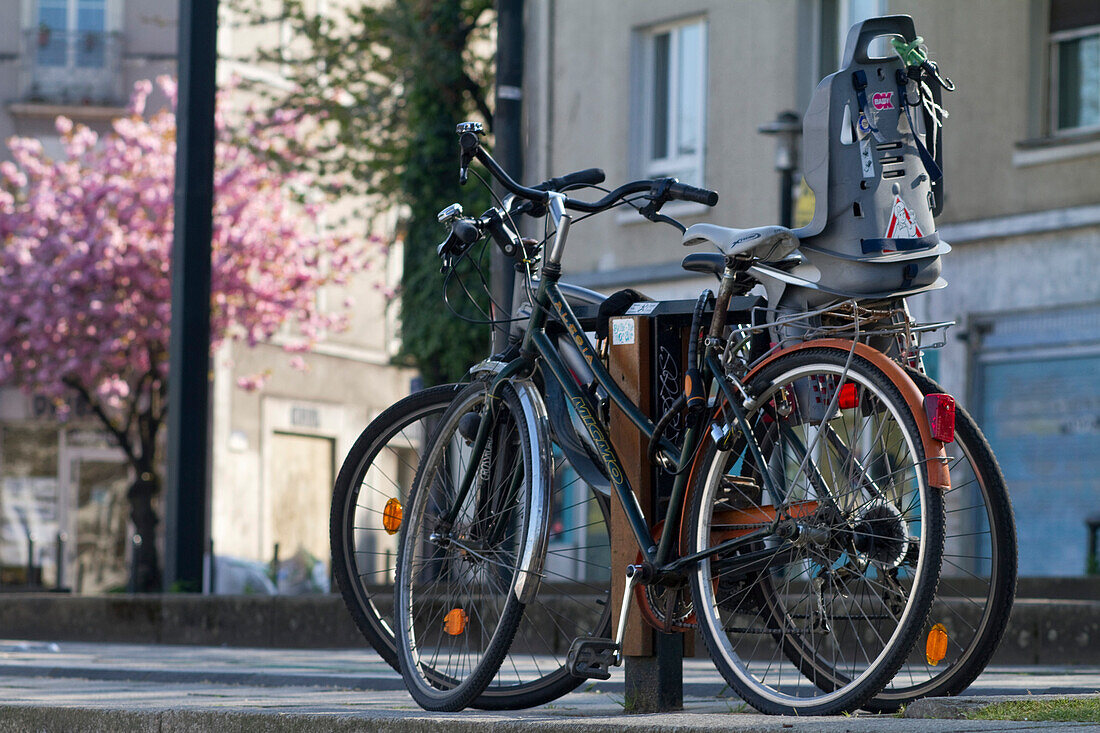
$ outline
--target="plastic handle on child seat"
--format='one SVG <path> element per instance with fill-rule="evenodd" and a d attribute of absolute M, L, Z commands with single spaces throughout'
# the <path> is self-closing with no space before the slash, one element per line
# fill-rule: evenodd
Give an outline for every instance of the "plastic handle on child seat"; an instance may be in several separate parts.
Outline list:
<path fill-rule="evenodd" d="M 846 68 L 854 61 L 860 63 L 871 63 L 874 59 L 868 55 L 869 45 L 877 38 L 881 36 L 900 36 L 905 42 L 910 42 L 916 39 L 915 27 L 912 17 L 907 15 L 895 15 L 868 19 L 853 27 L 849 32 L 845 47 L 845 56 L 840 68 Z M 853 34 L 855 34 L 855 42 L 852 46 Z"/>
<path fill-rule="evenodd" d="M 712 206 L 716 205 L 719 199 L 719 194 L 714 191 L 676 182 L 671 184 L 668 189 L 668 195 L 670 199 L 676 199 L 703 204 L 707 206 Z"/>
<path fill-rule="evenodd" d="M 590 168 L 584 170 L 573 172 L 560 177 L 551 178 L 533 187 L 538 190 L 545 191 L 560 191 L 571 186 L 582 185 L 596 185 L 602 183 L 605 179 L 605 172 L 599 168 Z"/>
<path fill-rule="evenodd" d="M 923 43 L 923 37 L 917 36 L 913 41 L 907 42 L 899 38 L 895 38 L 891 39 L 891 44 L 896 53 L 902 58 L 903 62 L 906 66 L 920 66 L 927 61 L 927 54 L 920 47 Z"/>

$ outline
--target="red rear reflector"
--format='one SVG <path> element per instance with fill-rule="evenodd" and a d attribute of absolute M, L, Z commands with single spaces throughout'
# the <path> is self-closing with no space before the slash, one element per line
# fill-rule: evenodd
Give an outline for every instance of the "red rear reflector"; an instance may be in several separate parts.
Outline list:
<path fill-rule="evenodd" d="M 838 405 L 840 409 L 853 409 L 859 405 L 859 397 L 856 383 L 849 382 L 842 385 L 839 390 Z"/>
<path fill-rule="evenodd" d="M 924 406 L 930 425 L 933 438 L 942 442 L 947 443 L 954 441 L 955 421 L 955 400 L 950 394 L 937 393 L 924 396 Z"/>

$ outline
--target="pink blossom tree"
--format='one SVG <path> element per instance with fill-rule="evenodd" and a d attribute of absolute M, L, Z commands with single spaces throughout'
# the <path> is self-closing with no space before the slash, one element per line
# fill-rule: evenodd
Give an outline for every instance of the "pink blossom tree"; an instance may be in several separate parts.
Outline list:
<path fill-rule="evenodd" d="M 64 153 L 52 160 L 36 139 L 14 138 L 8 142 L 14 160 L 0 164 L 0 381 L 51 398 L 63 417 L 72 396 L 85 401 L 128 458 L 136 477 L 128 491 L 132 520 L 140 539 L 134 582 L 137 590 L 159 590 L 162 581 L 156 549 L 157 501 L 162 481 L 159 435 L 166 416 L 175 150 L 175 83 L 168 77 L 156 80 L 171 106 L 146 114 L 145 105 L 153 85 L 147 81 L 136 84 L 126 116 L 113 122 L 113 131 L 100 139 L 92 130 L 59 116 L 57 122 Z M 314 199 L 318 186 L 297 158 L 308 153 L 310 121 L 292 113 L 229 115 L 220 96 L 217 129 L 211 308 L 212 351 L 225 339 L 241 339 L 252 345 L 267 340 L 291 322 L 299 336 L 289 349 L 306 352 L 325 331 L 341 327 L 344 316 L 319 311 L 316 296 L 322 286 L 343 281 L 368 263 L 370 251 L 365 239 L 320 232 L 316 223 L 325 204 Z"/>

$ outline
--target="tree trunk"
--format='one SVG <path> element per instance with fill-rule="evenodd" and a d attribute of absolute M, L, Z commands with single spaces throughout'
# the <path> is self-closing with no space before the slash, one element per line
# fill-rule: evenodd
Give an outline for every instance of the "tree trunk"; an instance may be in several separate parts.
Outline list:
<path fill-rule="evenodd" d="M 158 592 L 162 590 L 162 577 L 157 549 L 157 526 L 159 522 L 153 502 L 160 492 L 160 479 L 153 470 L 140 470 L 128 491 L 128 495 L 131 511 L 131 519 L 134 525 L 136 534 L 132 549 L 134 553 L 131 571 L 131 587 L 134 592 Z"/>

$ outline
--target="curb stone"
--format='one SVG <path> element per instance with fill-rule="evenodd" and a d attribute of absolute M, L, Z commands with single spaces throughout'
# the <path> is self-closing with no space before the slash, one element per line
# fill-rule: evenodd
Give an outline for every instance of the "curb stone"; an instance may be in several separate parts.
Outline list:
<path fill-rule="evenodd" d="M 1095 699 L 1100 701 L 1100 694 L 1068 695 L 1059 695 L 1009 695 L 993 697 L 985 696 L 971 696 L 932 698 L 925 698 L 912 702 L 905 708 L 904 717 L 918 719 L 966 719 L 970 714 L 996 704 L 1025 700 L 1036 701 L 1070 699 Z"/>

